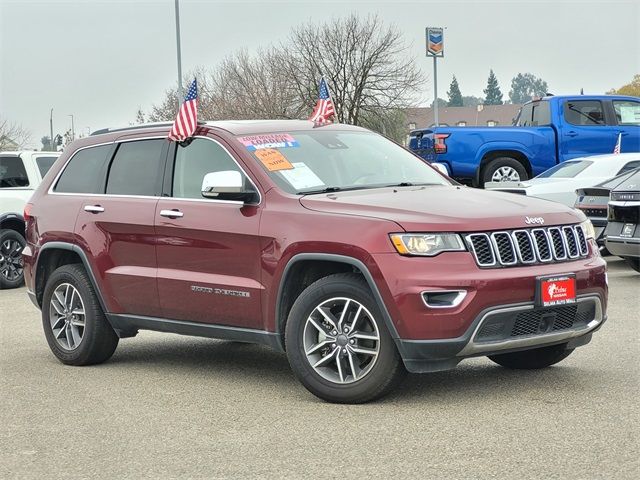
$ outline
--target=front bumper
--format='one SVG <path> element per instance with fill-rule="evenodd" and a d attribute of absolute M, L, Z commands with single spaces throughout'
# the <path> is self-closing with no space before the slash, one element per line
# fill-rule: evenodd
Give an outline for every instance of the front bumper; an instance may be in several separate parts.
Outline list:
<path fill-rule="evenodd" d="M 586 295 L 578 297 L 576 304 L 542 308 L 536 308 L 533 303 L 500 306 L 488 309 L 478 316 L 462 336 L 450 339 L 424 340 L 397 340 L 398 347 L 406 367 L 411 373 L 422 373 L 452 369 L 464 358 L 525 350 L 563 343 L 567 343 L 567 348 L 574 348 L 589 343 L 592 334 L 607 320 L 599 295 Z"/>
<path fill-rule="evenodd" d="M 621 235 L 625 224 L 624 222 L 615 222 L 613 221 L 608 224 L 606 231 L 606 238 L 605 245 L 611 254 L 623 257 L 640 257 L 640 225 L 635 225 L 634 230 L 631 237 Z"/>

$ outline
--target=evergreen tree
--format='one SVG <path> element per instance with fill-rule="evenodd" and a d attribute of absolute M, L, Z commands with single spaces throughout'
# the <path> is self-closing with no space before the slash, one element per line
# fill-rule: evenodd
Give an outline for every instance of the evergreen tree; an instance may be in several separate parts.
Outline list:
<path fill-rule="evenodd" d="M 463 98 L 456 78 L 454 74 L 448 93 L 449 102 L 448 100 L 448 106 L 463 106 Z"/>
<path fill-rule="evenodd" d="M 484 105 L 503 105 L 502 97 L 503 95 L 499 87 L 497 79 L 492 69 L 491 68 L 488 80 L 486 89 L 483 91 L 485 95 Z"/>

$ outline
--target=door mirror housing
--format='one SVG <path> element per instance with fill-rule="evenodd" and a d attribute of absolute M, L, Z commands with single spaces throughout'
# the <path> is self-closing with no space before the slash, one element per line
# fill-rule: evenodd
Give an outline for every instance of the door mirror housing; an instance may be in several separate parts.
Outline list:
<path fill-rule="evenodd" d="M 257 200 L 257 193 L 251 188 L 246 188 L 243 176 L 239 171 L 231 170 L 227 171 L 209 172 L 204 176 L 201 189 L 202 197 L 221 200 L 230 200 L 246 202 L 252 202 Z"/>

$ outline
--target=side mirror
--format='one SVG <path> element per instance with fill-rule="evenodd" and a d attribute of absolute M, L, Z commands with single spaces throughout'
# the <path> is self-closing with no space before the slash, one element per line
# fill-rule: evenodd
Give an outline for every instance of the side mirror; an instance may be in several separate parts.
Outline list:
<path fill-rule="evenodd" d="M 201 189 L 202 197 L 223 200 L 231 200 L 247 202 L 256 199 L 257 196 L 254 190 L 245 188 L 243 176 L 239 171 L 221 171 L 208 173 L 204 176 Z"/>

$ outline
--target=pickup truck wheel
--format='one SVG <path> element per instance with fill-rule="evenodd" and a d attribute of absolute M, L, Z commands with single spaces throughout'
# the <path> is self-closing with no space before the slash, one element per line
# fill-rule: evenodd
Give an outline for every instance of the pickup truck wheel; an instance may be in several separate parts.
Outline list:
<path fill-rule="evenodd" d="M 107 321 L 85 270 L 81 264 L 63 265 L 53 272 L 46 283 L 42 306 L 42 319 L 45 335 L 51 351 L 62 363 L 70 365 L 87 365 L 101 363 L 110 358 L 116 349 L 119 338 Z"/>
<path fill-rule="evenodd" d="M 482 176 L 483 184 L 487 182 L 501 182 L 512 181 L 516 182 L 529 179 L 527 173 L 523 165 L 518 161 L 510 157 L 499 157 L 492 160 L 484 167 Z"/>
<path fill-rule="evenodd" d="M 573 351 L 573 349 L 566 349 L 566 343 L 557 345 L 516 352 L 489 356 L 488 358 L 494 362 L 504 367 L 512 369 L 539 369 L 548 367 L 557 363 L 568 357 Z"/>
<path fill-rule="evenodd" d="M 380 397 L 389 392 L 403 377 L 405 370 L 392 338 L 383 322 L 382 315 L 364 279 L 359 275 L 352 273 L 330 275 L 317 281 L 305 289 L 295 302 L 288 317 L 285 334 L 285 340 L 288 358 L 295 375 L 310 392 L 322 399 L 337 403 L 363 403 Z"/>
<path fill-rule="evenodd" d="M 7 229 L 0 232 L 0 289 L 7 289 L 16 288 L 22 285 L 24 281 L 23 270 L 22 250 L 25 248 L 26 242 L 23 236 L 14 230 Z"/>

